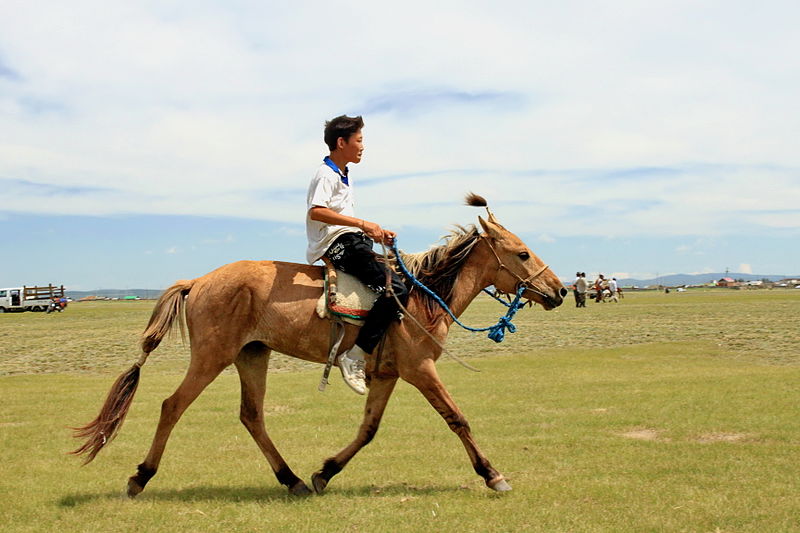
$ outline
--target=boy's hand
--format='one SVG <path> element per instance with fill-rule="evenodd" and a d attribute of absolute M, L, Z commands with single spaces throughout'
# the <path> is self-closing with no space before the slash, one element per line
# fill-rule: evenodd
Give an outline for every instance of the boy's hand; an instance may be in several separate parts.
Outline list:
<path fill-rule="evenodd" d="M 378 224 L 364 220 L 362 224 L 362 228 L 365 234 L 375 242 L 380 242 L 387 245 L 391 245 L 397 233 L 381 228 Z"/>
<path fill-rule="evenodd" d="M 376 223 L 363 220 L 361 226 L 364 233 L 371 239 L 376 242 L 383 242 L 383 238 L 384 230 Z"/>
<path fill-rule="evenodd" d="M 383 230 L 383 234 L 384 234 L 382 242 L 387 245 L 392 245 L 396 237 L 396 233 L 392 231 L 388 230 Z"/>

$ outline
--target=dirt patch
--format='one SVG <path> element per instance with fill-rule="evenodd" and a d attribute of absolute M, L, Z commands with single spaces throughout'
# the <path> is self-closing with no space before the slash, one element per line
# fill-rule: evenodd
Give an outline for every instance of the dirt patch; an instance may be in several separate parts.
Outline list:
<path fill-rule="evenodd" d="M 295 412 L 295 409 L 289 406 L 285 405 L 273 405 L 271 406 L 267 405 L 264 409 L 266 416 L 270 415 L 279 414 L 287 414 Z"/>
<path fill-rule="evenodd" d="M 709 434 L 704 434 L 696 438 L 696 442 L 705 443 L 728 442 L 730 443 L 743 441 L 749 438 L 747 435 L 739 433 L 707 433 Z"/>
<path fill-rule="evenodd" d="M 659 440 L 659 436 L 660 432 L 658 430 L 650 429 L 637 429 L 621 433 L 620 435 L 626 438 L 641 440 L 652 441 Z"/>

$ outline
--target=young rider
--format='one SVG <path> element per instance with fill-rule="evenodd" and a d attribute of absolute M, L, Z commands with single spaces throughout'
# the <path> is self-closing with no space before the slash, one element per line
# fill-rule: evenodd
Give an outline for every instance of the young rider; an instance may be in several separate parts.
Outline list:
<path fill-rule="evenodd" d="M 306 226 L 308 240 L 307 261 L 312 264 L 323 256 L 327 256 L 336 268 L 354 276 L 375 291 L 383 294 L 385 290 L 387 271 L 372 250 L 374 241 L 390 245 L 397 234 L 383 228 L 377 223 L 355 217 L 353 188 L 347 163 L 360 163 L 364 149 L 362 129 L 364 125 L 362 118 L 342 115 L 325 123 L 324 140 L 330 152 L 318 169 L 308 188 Z M 353 347 L 339 356 L 338 364 L 345 382 L 358 394 L 365 394 L 365 357 L 373 352 L 388 327 L 397 316 L 398 308 L 395 298 L 382 296 L 378 298 L 360 330 Z M 393 291 L 405 305 L 408 291 L 395 272 L 389 269 Z"/>

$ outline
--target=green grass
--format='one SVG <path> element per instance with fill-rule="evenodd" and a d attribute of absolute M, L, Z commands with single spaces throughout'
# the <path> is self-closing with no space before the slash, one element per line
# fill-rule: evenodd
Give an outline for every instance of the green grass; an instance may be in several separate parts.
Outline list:
<path fill-rule="evenodd" d="M 92 419 L 114 378 L 136 359 L 136 338 L 147 319 L 152 302 L 79 304 L 59 315 L 25 314 L 0 316 L 0 439 L 4 471 L 0 479 L 0 514 L 5 531 L 27 531 L 800 531 L 800 467 L 797 450 L 800 443 L 800 354 L 796 319 L 800 314 L 800 295 L 787 291 L 718 291 L 675 294 L 629 293 L 621 304 L 590 304 L 588 309 L 575 309 L 570 301 L 558 311 L 522 310 L 515 321 L 520 330 L 498 346 L 483 337 L 454 331 L 448 346 L 483 371 L 475 374 L 445 358 L 439 364 L 441 375 L 470 422 L 478 443 L 515 489 L 503 495 L 489 491 L 471 469 L 462 445 L 417 391 L 401 382 L 375 439 L 331 482 L 325 495 L 299 499 L 287 496 L 238 419 L 238 378 L 232 373 L 223 374 L 189 409 L 173 433 L 158 474 L 135 502 L 122 498 L 126 481 L 149 448 L 162 400 L 176 388 L 189 356 L 177 341 L 158 349 L 145 367 L 137 397 L 119 437 L 88 467 L 64 453 L 76 446 L 66 428 Z M 363 403 L 337 379 L 324 394 L 316 392 L 321 367 L 308 368 L 277 356 L 281 371 L 268 376 L 267 429 L 295 473 L 305 478 L 354 436 Z M 467 323 L 484 326 L 503 311 L 481 299 L 466 314 Z"/>

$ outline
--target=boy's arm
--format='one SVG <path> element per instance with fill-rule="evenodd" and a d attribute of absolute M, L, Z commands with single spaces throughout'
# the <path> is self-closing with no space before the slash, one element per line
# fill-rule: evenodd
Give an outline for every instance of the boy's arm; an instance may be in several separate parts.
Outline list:
<path fill-rule="evenodd" d="M 394 232 L 381 228 L 378 224 L 361 219 L 337 213 L 329 208 L 320 206 L 313 206 L 309 211 L 309 217 L 313 220 L 329 224 L 354 227 L 361 229 L 366 235 L 375 241 L 390 244 L 396 235 Z"/>

